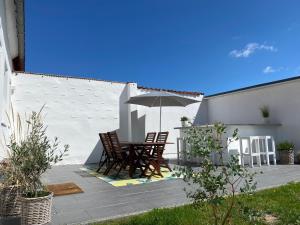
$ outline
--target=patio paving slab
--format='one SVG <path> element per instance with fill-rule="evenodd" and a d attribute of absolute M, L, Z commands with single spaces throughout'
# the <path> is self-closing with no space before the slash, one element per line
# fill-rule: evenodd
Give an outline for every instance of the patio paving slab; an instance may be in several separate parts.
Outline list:
<path fill-rule="evenodd" d="M 85 176 L 81 176 L 78 172 L 82 165 L 69 165 L 67 166 L 54 166 L 44 177 L 44 181 L 48 184 L 68 182 L 73 182 L 83 189 L 84 193 L 55 197 L 53 201 L 53 217 L 51 225 L 78 224 L 86 224 L 90 222 L 103 220 L 141 213 L 156 208 L 176 206 L 189 203 L 183 190 L 186 184 L 180 179 L 167 180 L 150 183 L 131 186 L 119 187 L 115 187 L 95 177 Z M 258 183 L 258 189 L 262 189 L 282 185 L 294 181 L 300 182 L 300 165 L 279 165 L 275 166 L 264 166 L 250 169 L 257 172 L 264 172 L 255 176 Z M 9 222 L 0 219 L 0 224 L 17 224 L 16 220 Z"/>

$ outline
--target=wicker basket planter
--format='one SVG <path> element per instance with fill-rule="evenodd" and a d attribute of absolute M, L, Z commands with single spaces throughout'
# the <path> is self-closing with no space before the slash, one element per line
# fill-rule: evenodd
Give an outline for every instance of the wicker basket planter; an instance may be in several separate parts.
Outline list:
<path fill-rule="evenodd" d="M 10 187 L 5 187 L 0 190 L 0 217 L 15 217 L 20 216 L 21 210 L 21 201 L 20 203 L 21 190 L 19 186 L 8 186 Z"/>
<path fill-rule="evenodd" d="M 53 193 L 51 193 L 47 196 L 34 198 L 29 198 L 21 197 L 21 204 L 22 208 L 21 213 L 21 224 L 24 225 L 39 225 L 46 224 L 50 222 L 51 222 L 51 209 L 52 205 Z"/>
<path fill-rule="evenodd" d="M 294 151 L 292 150 L 283 150 L 285 151 L 280 151 L 279 155 L 280 157 L 280 163 L 283 164 L 290 164 L 290 165 L 294 164 Z"/>

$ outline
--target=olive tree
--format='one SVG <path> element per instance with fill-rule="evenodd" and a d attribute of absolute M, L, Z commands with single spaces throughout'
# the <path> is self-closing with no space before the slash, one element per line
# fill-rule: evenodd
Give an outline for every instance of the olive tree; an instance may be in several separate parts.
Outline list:
<path fill-rule="evenodd" d="M 56 136 L 52 141 L 46 134 L 47 127 L 43 124 L 41 111 L 38 112 L 33 112 L 26 118 L 26 122 L 22 123 L 25 126 L 19 125 L 19 135 L 11 135 L 10 142 L 8 146 L 10 153 L 9 159 L 11 167 L 15 169 L 10 171 L 10 173 L 14 172 L 14 176 L 9 176 L 15 178 L 23 188 L 27 197 L 38 197 L 46 194 L 44 187 L 41 180 L 41 176 L 54 164 L 62 160 L 69 149 L 69 145 L 64 145 L 64 147 L 60 148 L 58 139 Z M 19 124 L 22 124 L 21 119 L 19 119 Z"/>
<path fill-rule="evenodd" d="M 200 159 L 200 162 L 196 169 L 189 166 L 181 167 L 179 173 L 183 178 L 191 187 L 185 189 L 188 197 L 192 199 L 195 206 L 198 206 L 207 203 L 211 210 L 213 218 L 213 224 L 218 225 L 222 225 L 229 224 L 233 210 L 236 205 L 236 194 L 239 192 L 247 194 L 253 192 L 257 186 L 254 177 L 255 173 L 250 172 L 239 164 L 238 156 L 229 156 L 225 153 L 227 148 L 233 141 L 238 140 L 238 130 L 236 129 L 231 136 L 232 137 L 228 143 L 225 139 L 226 128 L 222 123 L 217 123 L 213 126 L 199 127 L 192 127 L 186 130 L 186 141 L 190 148 L 190 157 L 196 157 Z M 212 159 L 217 158 L 217 163 Z"/>

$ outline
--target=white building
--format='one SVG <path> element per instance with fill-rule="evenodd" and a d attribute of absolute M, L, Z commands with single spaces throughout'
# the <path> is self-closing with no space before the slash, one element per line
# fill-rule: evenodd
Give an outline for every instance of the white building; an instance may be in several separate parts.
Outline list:
<path fill-rule="evenodd" d="M 7 121 L 6 112 L 10 111 L 11 99 L 11 95 L 13 91 L 13 71 L 18 70 L 24 70 L 24 38 L 23 1 L 4 0 L 0 0 L 0 123 L 1 123 L 0 127 L 1 137 L 7 134 L 8 129 L 8 125 Z M 0 143 L 0 147 L 3 143 L 3 139 Z"/>
<path fill-rule="evenodd" d="M 0 0 L 0 107 L 1 132 L 6 133 L 9 129 L 5 114 L 11 106 L 22 115 L 38 110 L 44 105 L 45 122 L 48 126 L 48 134 L 53 137 L 57 135 L 62 143 L 70 144 L 70 153 L 65 159 L 64 163 L 75 163 L 98 162 L 102 147 L 97 133 L 118 130 L 121 140 L 142 140 L 147 132 L 159 130 L 159 109 L 123 104 L 129 97 L 151 91 L 163 91 L 153 88 L 140 87 L 135 83 L 126 83 L 56 75 L 38 74 L 24 72 L 24 37 L 23 0 Z M 218 121 L 234 126 L 246 127 L 249 132 L 270 132 L 276 136 L 277 140 L 290 140 L 296 144 L 296 148 L 300 150 L 300 100 L 298 96 L 300 92 L 300 77 L 255 86 L 210 96 L 205 96 L 200 92 L 189 92 L 166 90 L 202 101 L 184 108 L 174 107 L 163 108 L 162 121 L 162 130 L 168 130 L 170 134 L 169 141 L 176 143 L 180 131 L 174 127 L 180 127 L 180 117 L 187 116 L 196 124 L 209 124 Z M 263 104 L 270 107 L 271 123 L 272 127 L 256 128 L 263 123 L 259 109 Z M 165 156 L 169 158 L 176 158 L 177 148 L 175 143 L 166 148 Z M 0 156 L 5 155 L 2 147 Z"/>

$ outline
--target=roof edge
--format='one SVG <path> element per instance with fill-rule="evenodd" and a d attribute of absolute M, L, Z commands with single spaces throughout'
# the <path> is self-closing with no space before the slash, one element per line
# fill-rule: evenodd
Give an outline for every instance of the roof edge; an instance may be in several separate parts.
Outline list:
<path fill-rule="evenodd" d="M 170 89 L 152 88 L 141 86 L 136 87 L 139 89 L 154 91 L 163 91 L 177 94 L 188 95 L 197 96 L 204 95 L 204 93 L 200 92 L 183 91 L 179 91 Z"/>
<path fill-rule="evenodd" d="M 129 82 L 113 81 L 100 79 L 81 77 L 79 77 L 72 75 L 52 74 L 40 73 L 34 72 L 14 71 L 16 75 L 21 74 L 25 75 L 27 74 L 37 76 L 53 77 L 58 78 L 74 79 L 87 80 L 97 81 L 113 83 L 126 84 L 135 83 L 136 85 L 136 82 Z M 155 91 L 163 91 L 185 95 L 199 96 L 204 94 L 200 92 L 181 91 L 180 91 L 168 89 L 155 88 L 151 88 L 142 86 L 137 86 L 138 89 L 150 90 Z"/>
<path fill-rule="evenodd" d="M 72 75 L 53 74 L 49 74 L 33 72 L 21 71 L 13 71 L 17 74 L 15 75 L 22 74 L 26 75 L 27 74 L 37 76 L 51 77 L 60 78 L 73 79 L 86 80 L 95 81 L 99 81 L 111 83 L 127 84 L 132 83 L 136 83 L 134 82 L 128 82 L 114 81 L 99 79 L 91 78 L 79 77 Z"/>
<path fill-rule="evenodd" d="M 270 82 L 263 83 L 246 87 L 232 90 L 218 93 L 210 95 L 209 95 L 203 97 L 208 98 L 219 96 L 225 95 L 233 93 L 236 93 L 244 91 L 258 88 L 263 87 L 274 85 L 282 83 L 286 83 L 287 82 L 296 80 L 300 80 L 300 76 L 296 76 L 294 77 L 288 78 L 274 81 Z"/>

